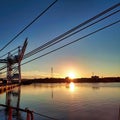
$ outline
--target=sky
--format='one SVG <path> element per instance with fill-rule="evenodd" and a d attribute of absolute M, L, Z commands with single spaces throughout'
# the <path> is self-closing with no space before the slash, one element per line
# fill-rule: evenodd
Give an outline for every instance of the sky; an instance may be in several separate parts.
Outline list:
<path fill-rule="evenodd" d="M 114 25 L 101 31 L 72 44 L 55 52 L 40 58 L 34 61 L 29 63 L 22 66 L 22 77 L 25 78 L 51 77 L 51 68 L 53 68 L 53 77 L 60 77 L 64 78 L 70 74 L 74 74 L 76 78 L 83 77 L 91 77 L 91 75 L 97 75 L 101 77 L 116 77 L 120 76 L 120 22 Z M 33 24 L 16 39 L 7 47 L 2 51 L 0 51 L 0 56 L 6 53 L 20 45 L 22 45 L 26 37 L 28 37 L 28 44 L 25 54 L 60 35 L 94 16 L 104 10 L 120 2 L 119 0 L 62 0 L 58 0 L 52 7 Z M 0 0 L 0 49 L 14 37 L 18 33 L 27 25 L 39 14 L 51 4 L 55 0 L 11 0 L 13 1 L 7 0 Z M 22 61 L 23 63 L 34 58 L 61 46 L 67 43 L 77 39 L 111 23 L 116 21 L 120 19 L 120 12 L 98 23 L 93 26 L 88 28 L 65 40 L 41 52 Z M 120 10 L 120 7 L 119 7 L 112 11 Z M 0 66 L 4 66 L 2 63 Z"/>

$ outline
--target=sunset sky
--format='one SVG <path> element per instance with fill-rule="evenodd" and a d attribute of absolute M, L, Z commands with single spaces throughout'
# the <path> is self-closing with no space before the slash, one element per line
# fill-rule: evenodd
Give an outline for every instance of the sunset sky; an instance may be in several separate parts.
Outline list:
<path fill-rule="evenodd" d="M 102 77 L 108 77 L 106 76 L 113 77 L 120 76 L 120 22 L 116 24 L 97 33 L 83 39 L 66 47 L 52 53 L 34 61 L 29 63 L 22 66 L 22 77 L 29 78 L 47 77 L 51 77 L 51 68 L 53 68 L 53 77 L 63 77 L 69 76 L 70 73 L 75 75 L 72 76 L 79 77 L 89 77 L 93 74 Z M 54 5 L 22 34 L 6 48 L 2 51 L 0 51 L 0 56 L 6 53 L 10 50 L 20 45 L 22 45 L 26 37 L 28 37 L 28 45 L 26 50 L 26 54 L 27 53 L 36 48 L 51 40 L 67 31 L 81 23 L 87 20 L 106 9 L 120 2 L 119 0 L 58 0 Z M 18 33 L 27 25 L 39 14 L 55 0 L 19 0 L 21 1 L 15 0 L 0 0 L 0 49 L 14 37 Z M 86 29 L 79 33 L 45 50 L 40 52 L 37 54 L 22 61 L 22 63 L 41 55 L 63 45 L 69 42 L 77 39 L 111 23 L 116 22 L 114 21 L 120 20 L 120 12 Z M 114 10 L 112 11 L 120 10 L 120 6 Z M 0 65 L 3 66 L 3 64 Z"/>

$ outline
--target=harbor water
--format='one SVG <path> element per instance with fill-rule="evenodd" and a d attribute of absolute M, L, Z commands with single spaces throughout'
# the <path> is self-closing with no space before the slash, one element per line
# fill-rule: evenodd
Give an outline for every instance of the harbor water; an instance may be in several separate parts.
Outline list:
<path fill-rule="evenodd" d="M 13 89 L 0 94 L 0 104 L 8 104 L 8 102 L 11 106 L 18 107 L 25 109 L 26 108 L 33 111 L 34 117 L 35 120 L 50 120 L 51 117 L 52 118 L 58 120 L 120 120 L 120 83 L 59 83 L 61 84 L 56 83 L 52 84 L 48 83 L 44 84 L 37 84 L 25 85 L 17 87 Z M 26 120 L 26 113 L 20 112 L 19 110 L 19 114 L 16 115 L 14 111 L 13 110 L 14 117 L 13 115 L 13 120 Z M 0 120 L 6 120 L 7 116 L 7 113 L 4 107 L 0 107 Z"/>

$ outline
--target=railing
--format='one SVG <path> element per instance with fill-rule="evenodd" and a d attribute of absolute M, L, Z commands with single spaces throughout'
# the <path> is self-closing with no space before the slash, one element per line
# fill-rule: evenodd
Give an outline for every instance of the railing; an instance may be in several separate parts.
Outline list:
<path fill-rule="evenodd" d="M 34 111 L 32 111 L 28 109 L 27 108 L 23 109 L 17 107 L 7 106 L 9 105 L 0 104 L 0 106 L 4 107 L 8 109 L 8 120 L 12 120 L 12 116 L 13 110 L 24 112 L 26 112 L 27 116 L 26 114 L 26 120 L 34 120 L 34 115 L 37 115 L 48 119 L 55 120 L 60 120 L 43 114 L 38 113 Z"/>
<path fill-rule="evenodd" d="M 0 104 L 0 106 L 8 108 L 8 120 L 12 120 L 12 114 L 13 110 L 19 111 L 26 112 L 27 116 L 26 115 L 26 120 L 34 120 L 33 111 L 31 111 L 28 109 L 23 109 L 15 107 L 9 106 L 2 104 Z"/>

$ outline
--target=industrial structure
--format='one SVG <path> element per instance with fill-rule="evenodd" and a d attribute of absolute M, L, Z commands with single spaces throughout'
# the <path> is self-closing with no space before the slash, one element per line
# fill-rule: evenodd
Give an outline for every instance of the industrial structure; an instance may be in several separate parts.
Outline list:
<path fill-rule="evenodd" d="M 14 55 L 10 52 L 8 52 L 7 58 L 3 59 L 0 59 L 0 63 L 4 64 L 2 63 L 5 63 L 7 66 L 7 71 L 6 80 L 2 81 L 5 83 L 10 83 L 14 82 L 21 83 L 21 62 L 23 58 L 25 52 L 28 42 L 27 41 L 27 37 L 26 40 L 25 40 L 23 45 L 21 48 L 20 46 L 16 49 L 18 49 L 17 55 Z"/>

